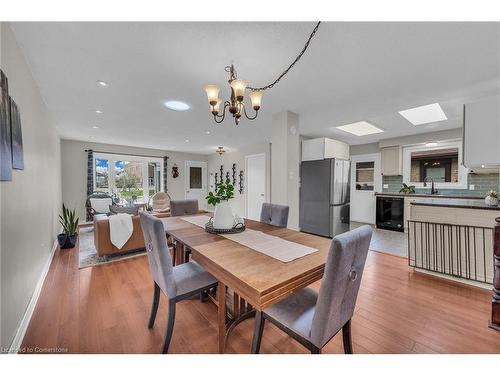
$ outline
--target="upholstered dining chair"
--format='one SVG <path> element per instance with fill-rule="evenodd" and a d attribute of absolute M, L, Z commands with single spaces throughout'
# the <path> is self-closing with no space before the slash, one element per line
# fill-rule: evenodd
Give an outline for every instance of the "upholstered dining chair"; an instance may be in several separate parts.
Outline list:
<path fill-rule="evenodd" d="M 159 192 L 155 193 L 150 199 L 151 199 L 151 205 L 153 212 L 164 213 L 168 213 L 170 210 L 170 205 L 171 199 L 168 193 L 159 191 L 161 192 Z"/>
<path fill-rule="evenodd" d="M 170 212 L 171 216 L 180 216 L 191 215 L 195 214 L 199 212 L 198 199 L 188 199 L 186 200 L 172 200 L 170 203 Z M 184 247 L 183 252 L 184 261 L 186 262 L 189 261 L 190 250 L 186 247 Z M 174 249 L 178 245 L 174 241 Z"/>
<path fill-rule="evenodd" d="M 263 203 L 261 211 L 260 222 L 269 224 L 280 227 L 285 228 L 287 227 L 289 211 L 289 206 L 267 203 Z"/>
<path fill-rule="evenodd" d="M 168 311 L 167 328 L 162 349 L 162 353 L 167 353 L 172 336 L 175 322 L 176 304 L 181 301 L 206 291 L 217 286 L 217 281 L 213 276 L 197 263 L 193 261 L 176 266 L 173 266 L 167 244 L 163 222 L 158 218 L 150 214 L 140 212 L 140 220 L 145 242 L 149 264 L 150 271 L 152 275 L 154 283 L 153 302 L 149 321 L 148 328 L 153 328 L 159 304 L 160 292 L 164 293 L 168 300 Z"/>
<path fill-rule="evenodd" d="M 289 297 L 262 311 L 257 310 L 252 347 L 252 353 L 259 353 L 265 320 L 268 320 L 295 339 L 314 354 L 320 354 L 321 349 L 342 329 L 344 352 L 352 355 L 351 323 L 372 234 L 371 226 L 366 225 L 353 230 L 336 236 L 332 241 L 326 262 L 325 270 L 319 293 L 309 288 L 302 289 Z"/>

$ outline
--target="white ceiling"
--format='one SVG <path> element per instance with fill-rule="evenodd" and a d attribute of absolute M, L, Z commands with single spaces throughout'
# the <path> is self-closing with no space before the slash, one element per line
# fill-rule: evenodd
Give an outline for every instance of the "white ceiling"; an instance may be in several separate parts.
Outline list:
<path fill-rule="evenodd" d="M 63 138 L 211 154 L 219 144 L 231 149 L 270 139 L 271 114 L 290 109 L 300 115 L 300 133 L 309 136 L 327 136 L 356 144 L 373 142 L 381 139 L 460 127 L 462 103 L 500 92 L 500 23 L 323 23 L 303 58 L 277 86 L 265 92 L 259 118 L 254 121 L 243 120 L 237 128 L 230 117 L 221 125 L 214 124 L 209 113 L 203 86 L 209 82 L 224 86 L 223 96 L 228 96 L 225 67 L 233 61 L 241 78 L 246 79 L 254 86 L 265 85 L 274 80 L 299 52 L 315 23 L 173 23 L 12 23 L 11 27 L 26 56 L 43 96 Z M 396 112 L 402 110 L 436 102 L 441 104 L 449 120 L 433 124 L 413 126 Z M 360 137 L 337 130 L 336 126 L 366 119 L 386 132 Z M 163 107 L 161 103 L 168 99 L 187 101 L 193 108 L 187 112 L 174 112 Z M 97 79 L 109 82 L 111 87 L 103 88 L 96 84 Z M 103 110 L 104 114 L 96 115 L 95 109 Z"/>

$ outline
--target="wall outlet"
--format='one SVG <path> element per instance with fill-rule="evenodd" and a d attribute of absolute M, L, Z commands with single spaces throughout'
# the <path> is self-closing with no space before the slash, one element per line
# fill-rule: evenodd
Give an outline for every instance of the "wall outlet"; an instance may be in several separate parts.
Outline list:
<path fill-rule="evenodd" d="M 469 190 L 475 190 L 475 185 L 471 184 L 469 186 Z"/>
<path fill-rule="evenodd" d="M 383 184 L 383 188 L 386 189 L 390 188 L 389 187 L 389 184 Z"/>

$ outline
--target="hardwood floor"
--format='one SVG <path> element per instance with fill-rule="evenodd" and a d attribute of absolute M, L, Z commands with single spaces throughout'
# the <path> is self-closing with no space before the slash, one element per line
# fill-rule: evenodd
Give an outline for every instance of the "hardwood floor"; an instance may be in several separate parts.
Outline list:
<path fill-rule="evenodd" d="M 487 328 L 491 310 L 491 292 L 446 281 L 410 271 L 406 259 L 370 251 L 364 273 L 355 314 L 352 321 L 353 348 L 355 353 L 500 353 L 500 332 Z M 57 250 L 52 263 L 40 297 L 23 342 L 24 348 L 58 348 L 71 353 L 156 353 L 160 351 L 166 324 L 167 302 L 162 294 L 156 324 L 151 331 L 147 327 L 153 292 L 146 256 L 78 270 L 78 248 L 70 250 Z M 178 303 L 174 332 L 169 353 L 217 353 L 217 308 L 211 303 L 194 299 Z M 270 324 L 266 324 L 260 353 L 307 353 L 306 349 Z M 254 319 L 249 319 L 238 326 L 228 338 L 226 353 L 250 353 Z M 343 353 L 342 338 L 340 333 L 324 348 L 323 353 Z M 319 288 L 319 281 L 311 287 Z"/>

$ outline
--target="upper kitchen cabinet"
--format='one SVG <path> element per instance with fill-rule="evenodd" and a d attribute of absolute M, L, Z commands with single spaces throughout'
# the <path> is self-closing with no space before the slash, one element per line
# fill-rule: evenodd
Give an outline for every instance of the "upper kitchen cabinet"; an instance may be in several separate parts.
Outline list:
<path fill-rule="evenodd" d="M 347 160 L 349 159 L 349 145 L 343 142 L 332 139 L 326 138 L 317 138 L 302 141 L 302 161 L 320 160 L 327 159 L 335 158 Z"/>
<path fill-rule="evenodd" d="M 464 122 L 463 133 L 464 131 L 463 145 L 464 165 L 469 168 L 479 167 L 500 166 L 500 96 L 495 96 L 472 103 L 464 104 Z"/>
<path fill-rule="evenodd" d="M 381 148 L 381 171 L 382 175 L 387 176 L 391 176 L 402 175 L 402 151 L 401 146 L 393 146 Z"/>

